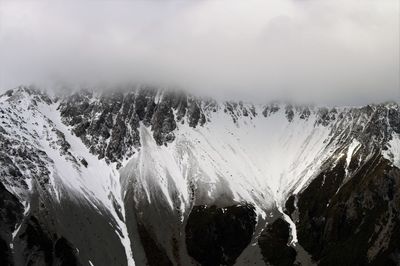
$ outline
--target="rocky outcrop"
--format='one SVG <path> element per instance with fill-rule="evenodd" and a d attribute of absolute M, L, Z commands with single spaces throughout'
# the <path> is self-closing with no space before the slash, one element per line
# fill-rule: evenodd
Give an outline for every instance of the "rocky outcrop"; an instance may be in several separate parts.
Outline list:
<path fill-rule="evenodd" d="M 156 107 L 151 122 L 153 132 L 153 136 L 157 144 L 160 145 L 171 142 L 176 138 L 173 132 L 176 128 L 176 123 L 173 112 L 172 107 L 172 100 L 169 96 L 165 96 Z"/>
<path fill-rule="evenodd" d="M 191 256 L 202 265 L 233 265 L 236 259 L 250 242 L 256 225 L 256 216 L 253 206 L 246 204 L 219 208 L 215 206 L 197 206 L 193 207 L 188 219 L 185 230 L 186 234 L 186 243 L 189 255 Z"/>
<path fill-rule="evenodd" d="M 88 146 L 92 153 L 97 154 L 100 159 L 105 158 L 111 162 L 119 162 L 132 156 L 140 146 L 140 137 L 138 129 L 141 123 L 152 129 L 154 139 L 158 145 L 165 145 L 175 139 L 174 132 L 178 122 L 184 123 L 186 118 L 190 127 L 203 126 L 206 119 L 201 107 L 201 102 L 180 92 L 164 92 L 146 87 L 129 90 L 121 90 L 110 92 L 105 92 L 99 95 L 86 91 L 76 93 L 66 98 L 60 102 L 59 109 L 65 123 L 73 127 L 73 132 Z"/>
<path fill-rule="evenodd" d="M 150 266 L 172 266 L 173 264 L 169 258 L 166 252 L 162 246 L 154 239 L 143 224 L 139 223 L 138 224 L 138 231 L 140 238 L 141 243 L 146 254 L 147 264 Z"/>
<path fill-rule="evenodd" d="M 13 254 L 12 249 L 10 245 L 13 239 L 13 233 L 21 222 L 23 218 L 24 207 L 14 195 L 7 190 L 0 181 L 0 265 L 13 265 Z"/>
<path fill-rule="evenodd" d="M 39 222 L 35 216 L 29 216 L 31 217 L 24 222 L 24 231 L 18 235 L 18 240 L 23 248 L 22 254 L 24 255 L 18 258 L 20 259 L 24 258 L 26 265 L 56 265 L 65 266 L 69 265 L 74 266 L 81 265 L 77 258 L 78 253 L 68 240 L 63 237 L 57 237 L 56 234 L 52 235 L 45 231 L 49 230 L 42 228 Z"/>
<path fill-rule="evenodd" d="M 38 219 L 34 216 L 24 217 L 24 207 L 14 195 L 12 194 L 0 182 L 0 256 L 0 265 L 54 265 L 67 266 L 81 265 L 78 260 L 76 250 L 68 240 L 63 237 L 57 237 L 56 233 L 51 234 L 48 229 L 43 229 Z"/>
<path fill-rule="evenodd" d="M 290 234 L 289 224 L 280 217 L 266 227 L 261 234 L 258 240 L 258 244 L 260 248 L 265 262 L 271 265 L 280 266 L 289 266 L 294 265 L 295 260 L 297 254 L 295 249 L 289 245 L 289 232 Z"/>
<path fill-rule="evenodd" d="M 344 160 L 339 161 L 335 167 L 322 172 L 312 181 L 310 185 L 297 196 L 298 220 L 296 224 L 299 242 L 312 256 L 314 260 L 318 261 L 318 265 L 397 265 L 399 258 L 399 244 L 400 208 L 400 170 L 392 165 L 377 152 L 372 155 L 358 167 L 351 178 L 346 182 L 342 182 L 346 176 L 344 169 Z"/>
<path fill-rule="evenodd" d="M 77 159 L 69 152 L 70 144 L 66 141 L 63 133 L 59 131 L 49 119 L 46 119 L 45 125 L 40 125 L 35 119 L 38 114 L 37 106 L 40 102 L 47 105 L 53 102 L 43 93 L 31 88 L 22 87 L 13 91 L 7 92 L 8 97 L 5 101 L 8 103 L 0 105 L 1 122 L 0 129 L 0 180 L 4 185 L 27 189 L 32 180 L 36 180 L 43 188 L 49 184 L 50 174 L 49 168 L 53 161 L 40 144 L 40 139 L 44 138 L 54 150 L 56 150 L 68 160 L 76 164 L 79 164 Z M 22 112 L 26 109 L 31 112 L 29 121 L 22 116 Z M 31 129 L 34 125 L 35 130 Z"/>
<path fill-rule="evenodd" d="M 137 105 L 135 105 L 136 98 L 134 93 L 123 94 L 122 92 L 118 92 L 106 93 L 97 99 L 93 101 L 93 93 L 87 92 L 84 93 L 80 92 L 72 95 L 61 102 L 59 107 L 61 115 L 65 123 L 73 127 L 73 131 L 88 147 L 92 153 L 97 154 L 100 159 L 105 158 L 111 162 L 117 162 L 133 154 L 135 149 L 140 146 L 140 139 L 138 129 L 140 121 L 146 119 L 146 114 L 150 111 L 147 102 L 154 98 L 154 94 L 146 95 L 139 94 L 137 98 Z"/>
<path fill-rule="evenodd" d="M 175 132 L 180 124 L 188 123 L 190 127 L 204 126 L 211 114 L 221 108 L 236 124 L 240 117 L 256 117 L 258 114 L 254 105 L 231 101 L 220 104 L 208 99 L 200 99 L 178 91 L 159 90 L 154 88 L 144 87 L 124 89 L 96 93 L 88 91 L 81 91 L 62 99 L 59 108 L 64 122 L 73 127 L 73 131 L 89 148 L 91 152 L 108 161 L 119 163 L 125 159 L 129 158 L 142 146 L 138 130 L 140 123 L 151 128 L 155 140 L 158 145 L 166 145 L 175 139 Z M 370 105 L 360 108 L 333 108 L 275 103 L 271 103 L 262 108 L 262 115 L 267 118 L 282 109 L 289 123 L 296 119 L 308 120 L 311 115 L 315 115 L 315 126 L 332 127 L 332 135 L 342 135 L 349 139 L 361 136 L 367 142 L 372 138 L 376 139 L 383 147 L 390 140 L 393 132 L 400 133 L 400 110 L 398 105 L 394 103 L 389 103 L 378 105 Z"/>
<path fill-rule="evenodd" d="M 293 120 L 294 116 L 293 106 L 291 105 L 287 105 L 285 109 L 285 113 L 286 117 L 290 123 Z"/>
<path fill-rule="evenodd" d="M 280 110 L 280 106 L 278 104 L 274 103 L 271 104 L 265 107 L 262 113 L 265 116 L 263 117 L 268 117 L 268 116 L 277 112 Z"/>

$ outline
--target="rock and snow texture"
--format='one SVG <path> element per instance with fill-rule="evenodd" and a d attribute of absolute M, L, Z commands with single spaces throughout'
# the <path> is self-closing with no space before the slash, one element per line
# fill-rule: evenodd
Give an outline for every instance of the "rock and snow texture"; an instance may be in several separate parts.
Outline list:
<path fill-rule="evenodd" d="M 60 261 L 80 265 L 171 265 L 187 265 L 201 263 L 205 265 L 234 264 L 247 264 L 254 257 L 254 263 L 269 263 L 279 265 L 282 261 L 263 249 L 269 246 L 263 240 L 279 237 L 281 243 L 296 246 L 300 249 L 284 249 L 298 263 L 325 261 L 304 236 L 305 210 L 311 206 L 305 197 L 307 189 L 316 194 L 315 182 L 321 181 L 321 191 L 329 188 L 328 198 L 323 208 L 337 205 L 335 197 L 340 197 L 359 175 L 365 176 L 378 170 L 366 168 L 366 161 L 385 169 L 375 173 L 380 176 L 390 175 L 389 190 L 390 212 L 397 213 L 399 195 L 393 187 L 397 184 L 400 164 L 400 111 L 398 105 L 392 103 L 355 108 L 330 108 L 277 104 L 259 105 L 198 99 L 181 93 L 144 88 L 100 93 L 81 91 L 68 96 L 50 97 L 34 89 L 22 87 L 11 91 L 0 97 L 0 144 L 1 182 L 15 198 L 15 203 L 31 207 L 15 214 L 16 219 L 8 219 L 10 226 L 0 236 L 7 243 L 11 236 L 13 250 L 9 251 L 10 264 L 22 265 L 26 262 L 52 264 Z M 380 236 L 381 243 L 369 248 L 370 262 L 379 257 L 380 252 L 392 248 L 390 256 L 397 252 L 391 241 Z M 398 230 L 399 223 L 395 221 L 389 224 L 382 223 L 389 236 Z M 319 209 L 315 219 L 334 219 Z M 41 240 L 28 238 L 34 227 Z M 298 206 L 287 201 L 297 197 L 301 200 Z M 352 194 L 347 194 L 342 203 L 352 202 Z M 272 234 L 274 228 L 281 230 L 282 234 Z M 109 240 L 110 244 L 103 247 L 102 242 Z M 205 249 L 214 247 L 211 255 Z M 215 235 L 207 235 L 217 228 Z M 41 251 L 49 248 L 51 254 Z M 386 166 L 385 157 L 391 165 Z"/>
<path fill-rule="evenodd" d="M 384 151 L 383 155 L 391 161 L 396 167 L 400 168 L 400 134 L 396 134 L 394 133 L 391 140 L 388 143 L 388 149 Z"/>
<path fill-rule="evenodd" d="M 81 140 L 75 136 L 62 124 L 60 114 L 57 110 L 57 103 L 53 103 L 48 97 L 29 90 L 20 89 L 8 97 L 1 97 L 1 103 L 2 123 L 1 128 L 2 148 L 1 155 L 3 159 L 1 169 L 2 173 L 1 180 L 23 203 L 31 201 L 44 191 L 49 194 L 42 197 L 51 197 L 57 206 L 52 206 L 53 209 L 64 205 L 59 202 L 66 198 L 72 198 L 82 204 L 110 220 L 110 228 L 119 238 L 125 250 L 128 265 L 134 265 L 130 241 L 124 220 L 124 206 L 122 199 L 120 184 L 118 180 L 119 175 L 115 168 L 109 165 L 103 160 L 98 160 L 96 156 L 90 153 Z"/>

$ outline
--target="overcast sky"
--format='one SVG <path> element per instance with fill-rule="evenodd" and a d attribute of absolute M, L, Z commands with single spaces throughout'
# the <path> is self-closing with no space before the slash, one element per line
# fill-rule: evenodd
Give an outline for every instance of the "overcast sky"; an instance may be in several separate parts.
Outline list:
<path fill-rule="evenodd" d="M 292 100 L 339 104 L 360 104 L 389 100 L 400 101 L 399 74 L 399 23 L 400 9 L 398 0 L 337 0 L 217 1 L 24 1 L 0 0 L 0 89 L 11 88 L 17 85 L 61 80 L 74 83 L 89 82 L 141 82 L 159 85 L 177 86 L 208 94 L 222 95 L 229 98 L 239 97 L 266 100 L 287 98 Z"/>

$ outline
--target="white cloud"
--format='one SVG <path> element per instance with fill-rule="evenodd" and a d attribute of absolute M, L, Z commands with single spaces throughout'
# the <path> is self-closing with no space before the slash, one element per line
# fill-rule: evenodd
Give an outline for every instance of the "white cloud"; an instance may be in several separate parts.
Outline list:
<path fill-rule="evenodd" d="M 87 1 L 83 2 L 41 1 L 24 2 L 3 0 L 0 4 L 0 87 L 10 87 L 25 83 L 38 82 L 59 77 L 71 81 L 138 81 L 160 84 L 173 84 L 200 91 L 234 97 L 254 97 L 265 100 L 286 97 L 301 101 L 313 100 L 331 103 L 350 104 L 399 99 L 399 2 L 395 0 L 352 0 L 320 1 L 314 0 L 244 1 Z"/>

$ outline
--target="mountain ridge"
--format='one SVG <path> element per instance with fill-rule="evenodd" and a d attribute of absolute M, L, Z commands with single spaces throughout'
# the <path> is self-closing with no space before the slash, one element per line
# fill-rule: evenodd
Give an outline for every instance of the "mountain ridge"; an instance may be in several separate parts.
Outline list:
<path fill-rule="evenodd" d="M 69 96 L 51 97 L 36 90 L 22 87 L 8 92 L 0 97 L 2 118 L 1 133 L 1 145 L 8 153 L 1 152 L 2 174 L 1 182 L 25 205 L 24 213 L 49 211 L 60 217 L 68 215 L 57 209 L 60 204 L 71 205 L 71 201 L 84 206 L 88 213 L 97 212 L 87 219 L 92 223 L 96 220 L 105 240 L 109 237 L 113 239 L 115 254 L 124 252 L 126 260 L 116 257 L 114 262 L 109 256 L 91 250 L 99 245 L 91 240 L 87 247 L 69 231 L 58 221 L 54 230 L 62 236 L 45 242 L 63 243 L 68 256 L 83 264 L 105 265 L 104 261 L 123 265 L 139 265 L 152 264 L 150 257 L 155 256 L 166 265 L 189 265 L 198 262 L 209 265 L 244 263 L 254 251 L 257 255 L 257 264 L 269 260 L 268 253 L 257 251 L 261 245 L 258 236 L 269 231 L 263 228 L 287 212 L 292 224 L 290 237 L 294 238 L 296 227 L 304 228 L 304 215 L 297 219 L 288 209 L 297 209 L 287 202 L 294 195 L 299 195 L 301 203 L 305 191 L 323 176 L 323 172 L 342 175 L 332 185 L 339 191 L 348 185 L 368 161 L 377 153 L 390 169 L 398 169 L 400 164 L 398 154 L 400 127 L 399 105 L 391 103 L 352 108 L 299 107 L 281 104 L 257 105 L 229 102 L 220 103 L 210 100 L 205 101 L 175 92 L 162 94 L 155 90 L 142 88 L 123 94 L 116 92 L 93 96 L 84 91 Z M 218 228 L 219 219 L 229 219 L 230 215 L 240 215 L 242 224 L 246 230 L 241 239 L 233 239 L 243 250 L 236 250 L 229 246 L 226 234 L 240 234 L 240 229 L 233 227 L 217 236 L 210 236 L 204 246 L 218 246 L 221 251 L 208 259 L 200 252 L 196 235 L 209 227 Z M 193 209 L 201 213 L 200 217 L 208 217 L 207 222 L 198 224 L 193 218 Z M 307 251 L 317 263 L 322 256 L 306 243 Z M 31 206 L 32 198 L 38 198 L 44 205 L 43 210 Z M 307 242 L 301 229 L 297 248 Z M 77 245 L 82 253 L 76 254 L 68 247 Z M 32 224 L 32 213 L 24 217 L 28 225 Z M 48 224 L 52 219 L 42 217 L 43 221 L 35 224 Z M 387 170 L 395 173 L 393 181 L 398 179 L 396 170 Z M 23 250 L 24 240 L 17 245 Z M 95 235 L 99 232 L 93 229 L 88 231 Z M 300 212 L 308 211 L 304 204 Z M 52 261 L 61 260 L 56 255 Z"/>

